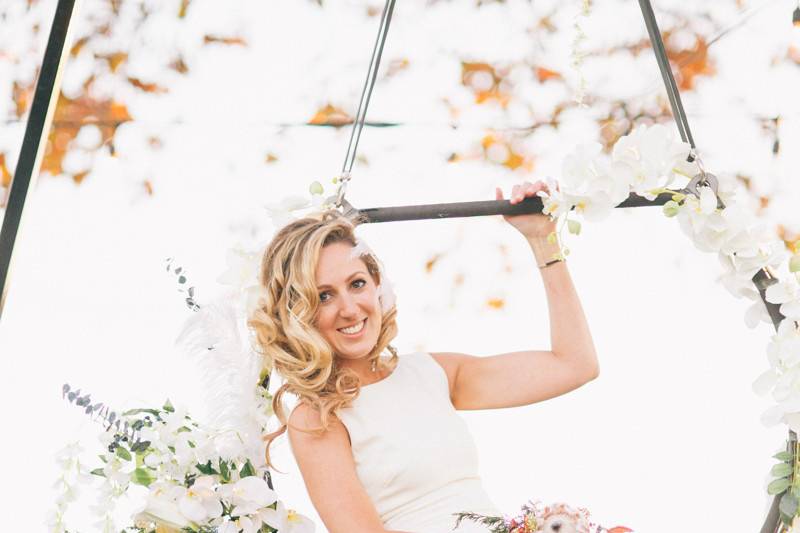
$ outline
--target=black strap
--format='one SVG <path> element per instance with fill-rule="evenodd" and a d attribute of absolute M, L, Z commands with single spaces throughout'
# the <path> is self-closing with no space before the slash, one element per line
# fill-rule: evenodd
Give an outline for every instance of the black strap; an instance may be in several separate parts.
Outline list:
<path fill-rule="evenodd" d="M 652 45 L 670 102 L 673 114 L 683 141 L 688 142 L 693 150 L 695 146 L 680 96 L 669 62 L 652 7 L 649 0 L 639 0 L 640 5 Z M 689 160 L 693 160 L 692 155 Z"/>
<path fill-rule="evenodd" d="M 342 176 L 348 179 L 354 163 L 358 144 L 365 120 L 367 110 L 372 92 L 376 79 L 384 46 L 392 16 L 395 0 L 386 0 L 382 15 L 378 34 L 374 47 L 361 97 L 351 133 L 346 155 L 342 170 Z"/>

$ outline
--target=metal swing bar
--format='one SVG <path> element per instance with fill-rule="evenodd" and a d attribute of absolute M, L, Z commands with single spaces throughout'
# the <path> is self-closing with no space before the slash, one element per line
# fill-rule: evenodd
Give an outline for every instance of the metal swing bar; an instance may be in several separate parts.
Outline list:
<path fill-rule="evenodd" d="M 359 223 L 371 223 L 413 220 L 502 215 L 515 215 L 541 213 L 544 208 L 540 197 L 527 198 L 516 204 L 511 204 L 509 200 L 496 200 L 418 205 L 364 208 L 356 208 L 344 199 L 356 155 L 359 140 L 366 120 L 366 114 L 376 79 L 396 0 L 386 0 L 360 100 L 353 124 L 343 167 L 339 178 L 340 182 L 336 195 L 336 206 Z M 675 116 L 681 118 L 679 129 L 685 142 L 688 138 L 693 150 L 694 147 L 674 80 L 672 80 L 669 93 Z M 672 193 L 661 193 L 655 200 L 649 200 L 634 193 L 616 207 L 620 208 L 639 207 L 663 205 L 672 199 Z M 659 60 L 663 76 L 670 69 L 664 52 L 664 61 Z M 648 27 L 652 39 L 659 33 L 653 19 L 653 31 L 649 22 Z M 663 42 L 659 48 L 663 54 Z M 685 192 L 684 188 L 673 192 Z"/>
<path fill-rule="evenodd" d="M 58 0 L 50 32 L 36 86 L 15 172 L 10 184 L 10 190 L 0 233 L 0 318 L 1 318 L 8 291 L 14 248 L 21 224 L 26 201 L 35 184 L 40 168 L 47 137 L 49 133 L 60 89 L 60 80 L 70 40 L 70 24 L 76 9 L 76 0 Z"/>

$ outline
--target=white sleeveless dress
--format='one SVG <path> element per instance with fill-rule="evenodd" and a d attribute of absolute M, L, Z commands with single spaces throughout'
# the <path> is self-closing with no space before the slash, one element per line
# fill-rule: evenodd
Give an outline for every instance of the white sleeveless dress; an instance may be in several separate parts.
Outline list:
<path fill-rule="evenodd" d="M 468 511 L 497 516 L 502 514 L 487 496 L 478 473 L 478 457 L 474 441 L 464 421 L 451 403 L 447 377 L 442 367 L 427 353 L 400 355 L 396 369 L 383 380 L 363 387 L 351 406 L 340 410 L 340 417 L 349 433 L 358 476 L 374 504 L 386 529 L 415 533 L 488 533 L 488 527 L 465 519 L 456 531 L 453 513 Z"/>

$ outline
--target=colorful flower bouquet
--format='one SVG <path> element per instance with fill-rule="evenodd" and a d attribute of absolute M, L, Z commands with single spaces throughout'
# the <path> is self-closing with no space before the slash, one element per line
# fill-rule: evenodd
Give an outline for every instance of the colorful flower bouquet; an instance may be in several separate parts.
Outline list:
<path fill-rule="evenodd" d="M 470 520 L 488 526 L 491 533 L 630 533 L 634 531 L 624 526 L 618 526 L 608 529 L 591 522 L 588 510 L 581 508 L 575 508 L 563 503 L 544 505 L 539 502 L 530 501 L 522 507 L 518 515 L 511 517 L 490 516 L 467 512 L 457 513 L 456 528 L 464 520 Z"/>

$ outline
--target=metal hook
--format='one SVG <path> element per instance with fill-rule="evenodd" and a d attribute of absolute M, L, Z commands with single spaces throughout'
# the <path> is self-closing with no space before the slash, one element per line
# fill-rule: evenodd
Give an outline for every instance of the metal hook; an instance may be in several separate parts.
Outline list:
<path fill-rule="evenodd" d="M 724 209 L 725 207 L 718 195 L 719 185 L 719 181 L 716 176 L 701 169 L 701 172 L 693 177 L 684 189 L 678 191 L 687 194 L 691 194 L 698 198 L 700 197 L 699 187 L 704 186 L 709 187 L 712 191 L 717 199 L 717 208 Z"/>

